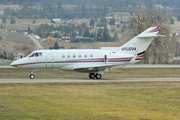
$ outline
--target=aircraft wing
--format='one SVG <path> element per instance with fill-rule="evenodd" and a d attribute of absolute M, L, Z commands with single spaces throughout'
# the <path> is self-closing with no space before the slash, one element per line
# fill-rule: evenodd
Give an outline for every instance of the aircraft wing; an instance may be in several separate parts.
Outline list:
<path fill-rule="evenodd" d="M 113 68 L 118 66 L 116 65 L 106 64 L 108 65 L 100 65 L 96 66 L 98 65 L 93 65 L 83 66 L 73 67 L 73 70 L 77 72 L 82 72 L 89 73 L 93 72 L 92 73 L 94 72 L 103 71 L 111 71 L 115 69 Z M 124 65 L 120 66 L 123 67 L 123 66 Z"/>

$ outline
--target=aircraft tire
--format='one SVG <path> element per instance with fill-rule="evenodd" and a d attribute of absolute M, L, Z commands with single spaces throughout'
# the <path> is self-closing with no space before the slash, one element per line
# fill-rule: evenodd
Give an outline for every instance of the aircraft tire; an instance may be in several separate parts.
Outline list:
<path fill-rule="evenodd" d="M 93 73 L 90 73 L 89 76 L 90 79 L 93 79 L 97 76 Z"/>
<path fill-rule="evenodd" d="M 34 74 L 30 74 L 29 78 L 32 79 L 36 78 L 35 77 L 35 75 Z"/>
<path fill-rule="evenodd" d="M 96 79 L 101 79 L 102 75 L 100 74 L 96 74 Z"/>

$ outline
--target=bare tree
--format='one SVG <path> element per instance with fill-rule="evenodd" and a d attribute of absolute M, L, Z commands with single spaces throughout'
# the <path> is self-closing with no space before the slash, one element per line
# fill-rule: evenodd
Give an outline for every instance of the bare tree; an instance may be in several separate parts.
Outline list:
<path fill-rule="evenodd" d="M 155 38 L 155 39 L 148 49 L 145 53 L 143 57 L 143 59 L 142 63 L 147 63 L 145 64 L 152 63 L 165 63 L 165 62 L 168 58 L 168 49 L 170 45 L 169 42 L 170 44 L 169 36 L 170 32 L 170 28 L 167 21 L 168 21 L 168 17 L 164 16 L 163 18 L 164 20 L 162 24 L 161 23 L 162 29 L 160 33 L 161 34 L 168 36 L 163 38 L 159 37 Z M 157 10 L 153 9 L 139 9 L 134 11 L 133 16 L 131 19 L 131 24 L 130 29 L 131 29 L 133 34 L 136 35 L 140 34 L 142 32 L 146 29 L 152 26 L 158 26 L 162 19 L 160 16 L 163 16 Z"/>
<path fill-rule="evenodd" d="M 153 9 L 138 9 L 134 11 L 133 16 L 131 19 L 131 27 L 134 31 L 132 32 L 136 34 L 134 35 L 136 35 L 142 32 L 149 27 L 156 25 L 158 25 L 156 24 L 160 22 L 157 19 L 159 15 L 157 11 Z"/>

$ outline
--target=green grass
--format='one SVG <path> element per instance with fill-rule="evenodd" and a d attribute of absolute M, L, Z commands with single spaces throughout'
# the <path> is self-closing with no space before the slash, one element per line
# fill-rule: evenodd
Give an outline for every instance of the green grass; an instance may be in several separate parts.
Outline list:
<path fill-rule="evenodd" d="M 179 120 L 180 116 L 180 82 L 136 82 L 106 83 L 102 83 L 48 83 L 18 84 L 0 84 L 0 119 L 5 120 L 25 120 L 23 119 L 32 120 L 36 119 L 49 120 L 54 120 L 58 119 L 63 120 L 87 120 L 85 119 L 94 120 Z"/>
<path fill-rule="evenodd" d="M 123 120 L 179 120 L 180 116 L 180 82 L 123 82 L 107 83 L 103 83 L 102 84 L 100 80 L 98 83 L 40 83 L 4 84 L 0 84 L 0 120 L 33 120 L 37 119 L 44 120 L 58 120 L 56 119 L 65 120 Z M 103 78 L 129 78 L 134 77 L 138 78 L 159 77 L 165 78 L 166 77 L 180 77 L 180 69 L 176 68 L 156 69 L 158 68 L 145 69 L 147 68 L 139 69 L 128 69 L 122 69 L 112 72 L 108 72 L 103 75 Z M 87 74 L 76 73 L 72 72 L 63 72 L 47 70 L 41 70 L 39 71 L 35 71 L 36 77 L 37 78 L 87 78 Z M 28 78 L 31 70 L 21 69 L 0 69 L 0 78 Z"/>

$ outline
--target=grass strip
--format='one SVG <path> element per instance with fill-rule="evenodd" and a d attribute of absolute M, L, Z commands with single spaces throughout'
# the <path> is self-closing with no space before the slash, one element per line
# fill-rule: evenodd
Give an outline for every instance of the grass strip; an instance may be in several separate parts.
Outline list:
<path fill-rule="evenodd" d="M 57 119 L 64 120 L 82 120 L 86 119 L 93 120 L 110 120 L 158 120 L 179 120 L 180 116 L 180 82 L 134 82 L 108 83 L 104 83 L 98 82 L 100 83 L 38 83 L 6 84 L 0 84 L 0 119 L 5 120 L 25 120 L 23 119 L 32 120 L 36 119 L 49 120 L 53 120 Z"/>

